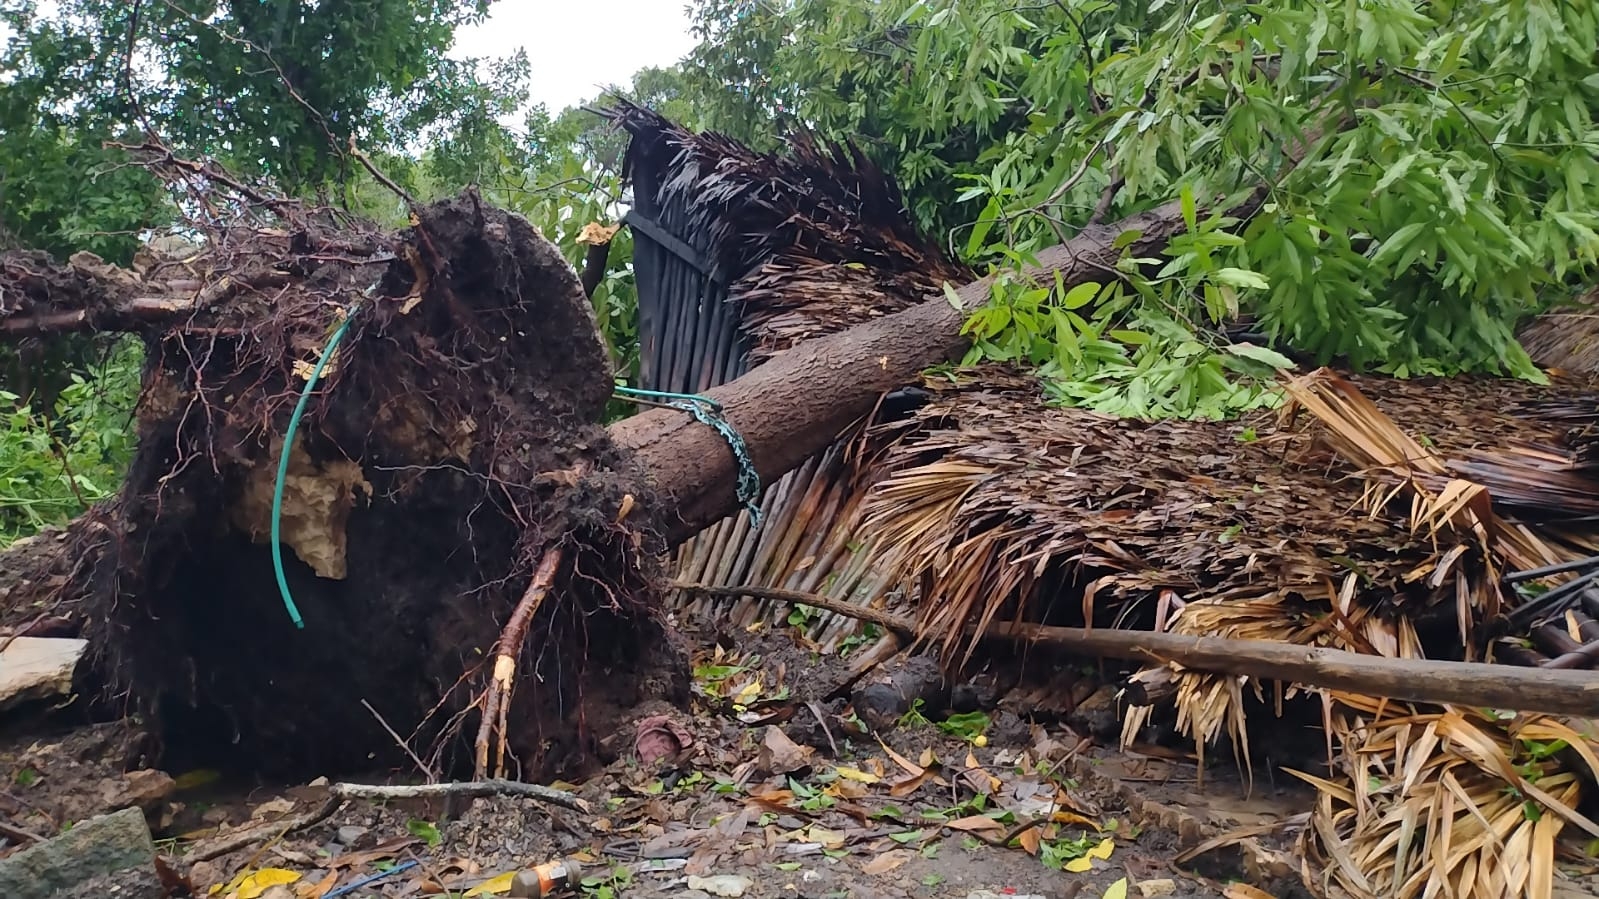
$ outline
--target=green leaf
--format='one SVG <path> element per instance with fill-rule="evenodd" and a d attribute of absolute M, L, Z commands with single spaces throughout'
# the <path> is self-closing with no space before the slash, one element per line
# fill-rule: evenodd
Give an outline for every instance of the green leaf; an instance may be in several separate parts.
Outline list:
<path fill-rule="evenodd" d="M 1182 215 L 1187 230 L 1191 233 L 1197 230 L 1197 220 L 1196 207 L 1192 185 L 1185 183 L 1182 187 L 1180 196 Z"/>
<path fill-rule="evenodd" d="M 425 841 L 429 847 L 437 847 L 441 841 L 441 837 L 436 825 L 427 821 L 413 818 L 407 821 L 407 831 L 412 835 Z"/>
<path fill-rule="evenodd" d="M 1097 297 L 1101 289 L 1101 285 L 1097 283 L 1084 283 L 1072 287 L 1061 300 L 1061 306 L 1068 310 L 1075 310 L 1087 305 Z"/>
<path fill-rule="evenodd" d="M 1231 286 L 1261 290 L 1268 290 L 1270 285 L 1267 279 L 1259 273 L 1243 269 L 1230 267 L 1222 267 L 1208 274 L 1212 279 Z"/>
<path fill-rule="evenodd" d="M 1276 369 L 1291 370 L 1298 368 L 1291 359 L 1271 349 L 1248 343 L 1228 344 L 1225 348 L 1228 352 L 1236 356 L 1265 364 Z"/>

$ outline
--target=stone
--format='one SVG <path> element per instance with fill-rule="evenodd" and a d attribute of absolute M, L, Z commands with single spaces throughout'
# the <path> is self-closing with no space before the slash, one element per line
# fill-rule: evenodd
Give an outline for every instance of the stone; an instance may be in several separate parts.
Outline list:
<path fill-rule="evenodd" d="M 29 701 L 52 698 L 70 693 L 75 669 L 87 646 L 87 640 L 68 638 L 44 638 L 25 636 L 13 638 L 0 654 L 0 710 Z"/>
<path fill-rule="evenodd" d="M 139 808 L 128 808 L 112 814 L 80 822 L 60 836 L 22 849 L 0 861 L 0 895 L 10 899 L 50 899 L 61 890 L 70 896 L 91 895 L 83 886 L 92 879 L 146 870 L 154 878 L 155 849 L 144 814 Z M 132 896 L 136 893 L 117 891 L 116 896 Z"/>
<path fill-rule="evenodd" d="M 1146 899 L 1171 896 L 1176 893 L 1176 884 L 1174 879 L 1153 879 L 1139 882 L 1136 887 L 1139 893 Z"/>

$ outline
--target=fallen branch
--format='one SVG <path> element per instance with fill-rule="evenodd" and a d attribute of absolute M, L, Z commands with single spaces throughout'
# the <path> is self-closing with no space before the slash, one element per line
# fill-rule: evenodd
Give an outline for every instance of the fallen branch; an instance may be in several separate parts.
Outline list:
<path fill-rule="evenodd" d="M 1599 716 L 1599 677 L 1592 672 L 1479 663 L 1395 658 L 1269 641 L 1190 636 L 1137 630 L 1067 628 L 1022 623 L 996 625 L 974 636 L 985 641 L 1038 644 L 1092 656 L 1148 663 L 1174 663 L 1189 669 L 1423 703 L 1590 717 Z M 813 594 L 759 587 L 711 587 L 695 584 L 676 584 L 676 588 L 715 597 L 750 596 L 804 604 L 873 623 L 899 634 L 914 634 L 914 622 L 894 615 Z"/>
<path fill-rule="evenodd" d="M 490 736 L 494 734 L 495 752 L 495 778 L 503 778 L 507 717 L 517 666 L 516 660 L 526 640 L 531 621 L 552 587 L 562 558 L 561 550 L 555 549 L 544 553 L 529 585 L 498 640 L 494 651 L 492 675 L 481 701 L 481 720 L 476 742 L 476 777 L 480 780 L 487 777 Z"/>
<path fill-rule="evenodd" d="M 505 795 L 530 798 L 540 802 L 582 812 L 589 812 L 589 805 L 584 800 L 568 792 L 541 785 L 498 779 L 476 781 L 413 785 L 366 785 L 347 783 L 335 783 L 330 788 L 332 796 L 338 799 L 382 800 L 449 797 L 470 798 Z"/>

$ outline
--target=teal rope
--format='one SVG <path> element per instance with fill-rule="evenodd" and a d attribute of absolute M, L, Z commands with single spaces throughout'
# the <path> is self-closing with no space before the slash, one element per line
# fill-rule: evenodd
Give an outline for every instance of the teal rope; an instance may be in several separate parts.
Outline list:
<path fill-rule="evenodd" d="M 663 405 L 690 413 L 701 423 L 715 429 L 729 445 L 739 469 L 736 494 L 750 515 L 752 526 L 759 527 L 761 518 L 759 503 L 761 492 L 760 476 L 742 436 L 725 418 L 721 404 L 712 398 L 699 395 L 640 389 L 617 386 L 614 391 L 620 396 L 652 400 L 664 400 Z"/>
<path fill-rule="evenodd" d="M 348 329 L 355 312 L 353 306 L 330 338 L 308 379 L 290 419 L 285 436 L 276 478 L 271 516 L 271 546 L 274 569 L 280 594 L 286 609 L 296 628 L 303 629 L 304 624 L 290 591 L 284 570 L 280 540 L 282 501 L 292 444 L 310 396 L 332 355 Z"/>

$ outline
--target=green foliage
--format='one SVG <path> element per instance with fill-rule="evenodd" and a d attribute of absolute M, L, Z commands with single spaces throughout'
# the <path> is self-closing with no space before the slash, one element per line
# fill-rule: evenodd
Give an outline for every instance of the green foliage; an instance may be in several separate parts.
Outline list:
<path fill-rule="evenodd" d="M 90 379 L 74 373 L 50 410 L 38 409 L 14 393 L 0 389 L 0 490 L 0 547 L 47 525 L 63 523 L 92 503 L 111 495 L 118 487 L 134 450 L 132 416 L 139 389 L 142 346 L 131 337 L 115 345 Z"/>
<path fill-rule="evenodd" d="M 803 122 L 828 134 L 853 136 L 899 175 L 914 214 L 970 262 L 1013 272 L 1039 249 L 1065 240 L 1097 211 L 1107 222 L 1189 193 L 1189 234 L 1161 257 L 1105 273 L 1112 285 L 1092 296 L 1007 280 L 970 325 L 981 358 L 1017 359 L 1043 367 L 1061 400 L 1132 415 L 1227 415 L 1268 400 L 1256 384 L 1281 358 L 1255 347 L 1225 349 L 1211 334 L 1219 323 L 1247 315 L 1267 334 L 1313 356 L 1406 375 L 1476 371 L 1539 377 L 1512 334 L 1519 319 L 1569 295 L 1599 264 L 1599 128 L 1599 65 L 1593 52 L 1599 14 L 1592 5 L 1536 0 L 1517 4 L 1372 0 L 1128 4 L 1083 0 L 1019 5 L 1002 0 L 793 0 L 783 3 L 701 2 L 709 43 L 695 52 L 706 80 L 728 82 L 720 92 L 702 84 L 708 122 Z M 1199 211 L 1264 181 L 1275 182 L 1261 214 L 1246 225 L 1204 219 Z M 1308 142 L 1302 163 L 1290 167 L 1285 147 Z M 743 67 L 761 77 L 731 79 Z"/>

